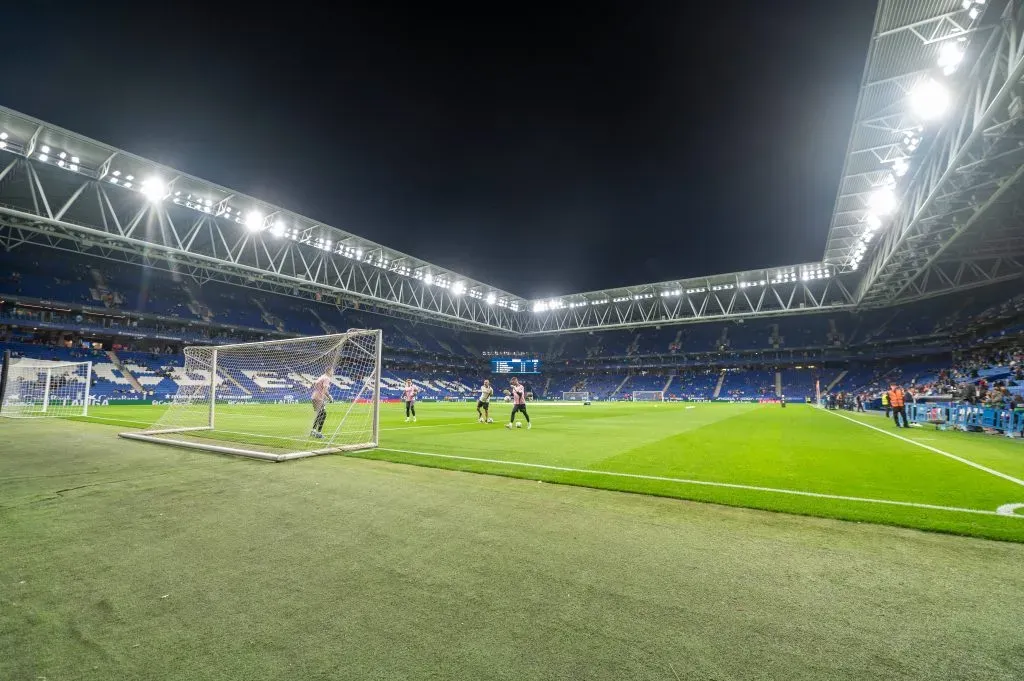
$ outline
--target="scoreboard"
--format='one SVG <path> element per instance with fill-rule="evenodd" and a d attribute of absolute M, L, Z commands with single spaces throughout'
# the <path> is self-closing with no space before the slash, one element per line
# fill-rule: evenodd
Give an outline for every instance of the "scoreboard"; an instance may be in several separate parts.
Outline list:
<path fill-rule="evenodd" d="M 491 363 L 492 373 L 497 374 L 540 374 L 540 360 L 528 358 L 492 358 Z"/>

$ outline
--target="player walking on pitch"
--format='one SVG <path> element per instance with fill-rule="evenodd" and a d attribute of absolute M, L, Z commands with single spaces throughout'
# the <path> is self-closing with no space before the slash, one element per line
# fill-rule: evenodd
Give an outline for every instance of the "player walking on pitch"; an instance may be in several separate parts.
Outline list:
<path fill-rule="evenodd" d="M 510 420 L 505 427 L 511 429 L 517 413 L 521 413 L 527 422 L 527 429 L 532 429 L 532 424 L 526 409 L 526 404 L 525 387 L 519 383 L 518 379 L 514 377 L 510 381 L 513 404 L 513 408 L 510 416 Z"/>
<path fill-rule="evenodd" d="M 326 403 L 333 401 L 329 391 L 331 381 L 331 377 L 325 372 L 314 382 L 311 396 L 311 400 L 315 415 L 310 436 L 319 439 L 324 438 L 322 431 L 326 417 Z"/>
<path fill-rule="evenodd" d="M 413 422 L 416 423 L 415 399 L 416 395 L 419 391 L 419 388 L 413 384 L 411 379 L 406 379 L 405 386 L 403 392 L 403 399 L 405 403 L 406 413 L 405 422 L 409 422 L 411 416 Z"/>
<path fill-rule="evenodd" d="M 494 391 L 489 380 L 485 379 L 483 385 L 480 389 L 480 394 L 477 405 L 478 423 L 493 422 L 489 415 L 489 402 Z"/>

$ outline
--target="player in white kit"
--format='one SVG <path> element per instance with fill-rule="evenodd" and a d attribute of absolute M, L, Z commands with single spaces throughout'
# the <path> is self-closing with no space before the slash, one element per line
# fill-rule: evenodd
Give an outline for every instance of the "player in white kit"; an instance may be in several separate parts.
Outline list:
<path fill-rule="evenodd" d="M 483 385 L 480 389 L 480 396 L 477 404 L 478 422 L 483 423 L 490 423 L 493 421 L 489 416 L 489 402 L 494 391 L 489 380 L 485 379 Z"/>

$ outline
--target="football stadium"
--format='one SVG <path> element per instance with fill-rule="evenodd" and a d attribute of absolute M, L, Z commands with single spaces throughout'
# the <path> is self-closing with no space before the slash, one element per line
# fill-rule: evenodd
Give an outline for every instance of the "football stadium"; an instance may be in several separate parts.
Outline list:
<path fill-rule="evenodd" d="M 302 214 L 10 109 L 0 107 L 0 443 L 0 679 L 816 679 L 1024 679 L 1024 3 L 1014 0 L 880 0 L 824 251 L 819 260 L 628 286 L 530 299 Z"/>

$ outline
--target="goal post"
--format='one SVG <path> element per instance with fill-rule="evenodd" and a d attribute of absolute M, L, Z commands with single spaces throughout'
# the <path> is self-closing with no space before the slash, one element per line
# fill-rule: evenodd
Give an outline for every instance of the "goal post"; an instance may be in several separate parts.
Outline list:
<path fill-rule="evenodd" d="M 345 333 L 229 345 L 186 347 L 184 366 L 175 368 L 170 375 L 179 387 L 162 414 L 149 430 L 119 433 L 122 437 L 275 461 L 282 461 L 324 454 L 372 448 L 378 446 L 382 337 L 381 330 L 352 329 Z"/>
<path fill-rule="evenodd" d="M 633 396 L 633 401 L 664 401 L 664 391 L 634 391 Z"/>
<path fill-rule="evenodd" d="M 585 402 L 590 400 L 590 394 L 586 391 L 570 391 L 566 392 L 562 392 L 562 401 L 576 401 Z"/>
<path fill-rule="evenodd" d="M 87 416 L 92 378 L 92 363 L 88 361 L 82 362 L 71 362 L 11 357 L 9 351 L 4 353 L 2 374 L 0 372 L 0 416 L 12 418 L 59 418 Z"/>

